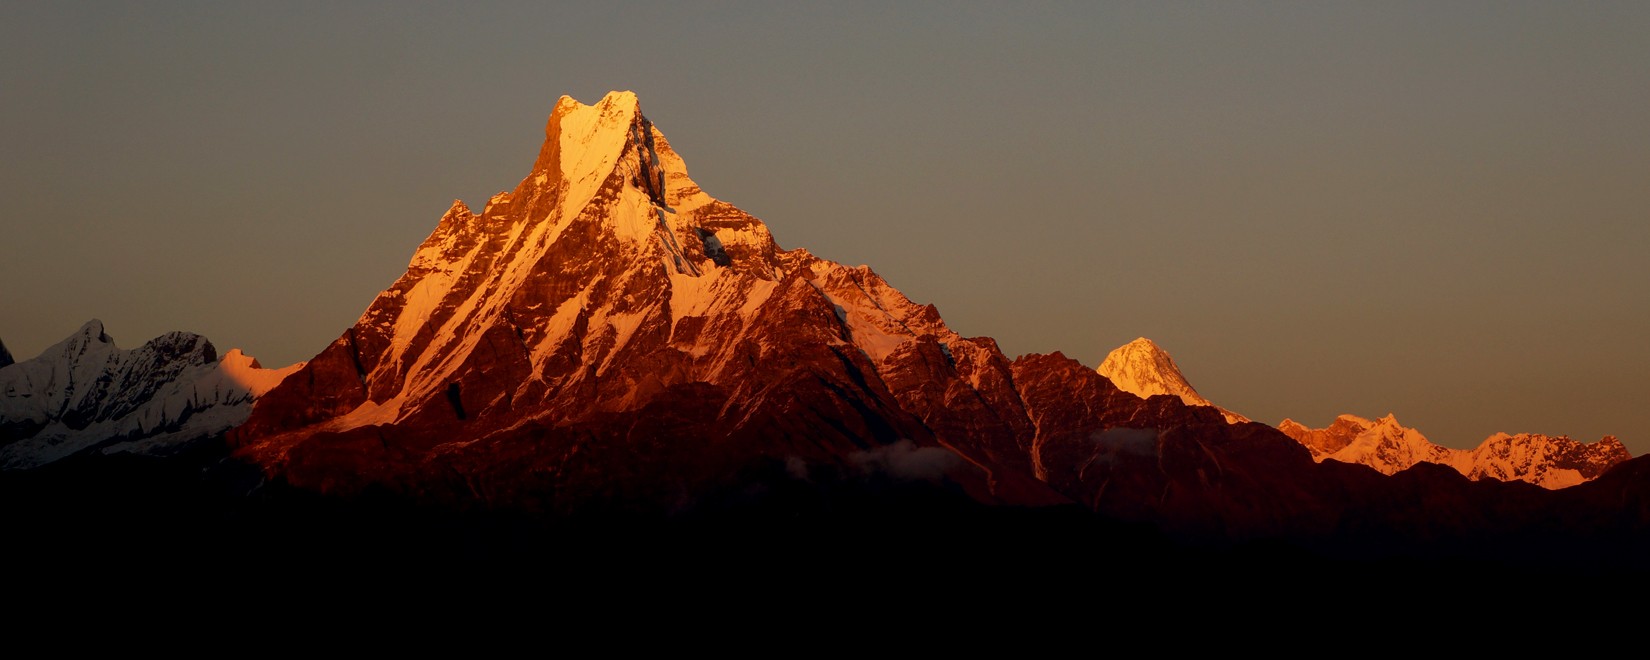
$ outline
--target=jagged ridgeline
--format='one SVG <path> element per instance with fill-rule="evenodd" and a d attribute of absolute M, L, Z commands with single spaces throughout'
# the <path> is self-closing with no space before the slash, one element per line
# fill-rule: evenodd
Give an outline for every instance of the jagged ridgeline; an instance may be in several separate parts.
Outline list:
<path fill-rule="evenodd" d="M 254 400 L 300 366 L 276 370 L 262 368 L 255 359 L 235 349 L 220 357 L 207 338 L 187 332 L 169 332 L 128 351 L 118 348 L 100 321 L 94 319 L 38 356 L 15 364 L 0 345 L 0 469 L 31 469 L 83 452 L 165 454 L 198 440 L 219 436 L 248 418 Z"/>

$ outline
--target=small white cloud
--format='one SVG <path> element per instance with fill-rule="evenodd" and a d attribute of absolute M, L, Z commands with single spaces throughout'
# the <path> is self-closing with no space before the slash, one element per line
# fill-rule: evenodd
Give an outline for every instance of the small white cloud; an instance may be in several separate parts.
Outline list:
<path fill-rule="evenodd" d="M 963 460 L 960 456 L 948 449 L 940 447 L 920 447 L 910 440 L 906 439 L 866 451 L 856 452 L 848 457 L 856 466 L 868 473 L 881 472 L 897 478 L 911 480 L 937 481 L 962 464 Z"/>
<path fill-rule="evenodd" d="M 1120 456 L 1149 457 L 1157 454 L 1158 439 L 1160 431 L 1154 428 L 1137 429 L 1133 428 L 1113 427 L 1093 434 L 1090 439 L 1095 445 L 1094 460 L 1104 459 L 1109 461 L 1112 457 Z"/>
<path fill-rule="evenodd" d="M 795 456 L 791 456 L 786 459 L 785 466 L 787 472 L 792 478 L 803 481 L 807 481 L 809 476 L 809 469 L 807 463 L 802 458 Z"/>

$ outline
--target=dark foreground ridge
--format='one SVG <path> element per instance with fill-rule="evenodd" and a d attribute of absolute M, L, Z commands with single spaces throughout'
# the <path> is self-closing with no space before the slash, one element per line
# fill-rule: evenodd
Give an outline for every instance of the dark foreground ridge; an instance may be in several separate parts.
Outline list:
<path fill-rule="evenodd" d="M 0 473 L 0 515 L 8 541 L 5 560 L 19 594 L 74 586 L 102 592 L 154 587 L 223 593 L 274 588 L 322 593 L 368 589 L 359 599 L 415 587 L 425 593 L 499 594 L 553 588 L 560 594 L 699 594 L 711 600 L 743 593 L 792 598 L 799 594 L 911 592 L 926 598 L 1008 596 L 1046 598 L 1073 593 L 1129 594 L 1143 604 L 1194 598 L 1224 599 L 1258 590 L 1338 602 L 1400 587 L 1471 603 L 1501 597 L 1580 596 L 1650 583 L 1647 538 L 1598 539 L 1596 548 L 1564 541 L 1542 551 L 1541 539 L 1527 538 L 1520 554 L 1488 553 L 1473 547 L 1442 553 L 1373 552 L 1367 547 L 1312 546 L 1279 540 L 1218 544 L 1172 538 L 1145 524 L 1120 522 L 1076 505 L 1029 507 L 987 506 L 946 485 L 843 474 L 798 483 L 781 466 L 747 478 L 739 490 L 710 494 L 699 504 L 671 514 L 592 510 L 573 516 L 421 503 L 385 490 L 336 497 L 264 480 L 257 469 L 229 458 L 221 445 L 203 443 L 172 457 L 85 455 L 34 471 Z"/>

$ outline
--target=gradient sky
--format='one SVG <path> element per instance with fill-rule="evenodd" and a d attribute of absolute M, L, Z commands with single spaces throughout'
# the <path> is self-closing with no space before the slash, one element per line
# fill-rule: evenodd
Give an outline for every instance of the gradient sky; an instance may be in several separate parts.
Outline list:
<path fill-rule="evenodd" d="M 1206 398 L 1262 421 L 1326 425 L 1337 413 L 1396 416 L 1440 444 L 1468 448 L 1495 431 L 1620 437 L 1637 456 L 1650 446 L 1650 3 L 912 3 L 800 8 L 764 3 L 223 3 L 24 3 L 0 2 L 0 337 L 19 359 L 33 357 L 94 316 L 127 349 L 169 330 L 191 330 L 277 366 L 308 358 L 339 336 L 398 275 L 454 197 L 479 206 L 527 175 L 555 99 L 567 93 L 589 104 L 611 89 L 631 89 L 706 191 L 765 220 L 780 244 L 851 264 L 869 264 L 918 303 L 935 303 L 955 331 L 996 337 L 1009 355 L 1058 351 L 1095 366 L 1111 348 L 1145 335 L 1167 349 Z"/>

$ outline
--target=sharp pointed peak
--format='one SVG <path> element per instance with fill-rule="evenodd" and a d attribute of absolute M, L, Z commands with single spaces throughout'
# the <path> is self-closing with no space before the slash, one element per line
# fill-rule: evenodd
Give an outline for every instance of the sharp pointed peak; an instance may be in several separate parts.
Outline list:
<path fill-rule="evenodd" d="M 113 344 L 113 340 L 106 332 L 105 325 L 100 319 L 92 318 L 83 324 L 64 341 L 73 342 L 85 341 L 87 346 L 91 343 Z"/>
<path fill-rule="evenodd" d="M 219 358 L 219 362 L 227 366 L 243 367 L 253 369 L 262 369 L 264 368 L 258 359 L 245 353 L 241 348 L 235 347 L 230 349 Z"/>
<path fill-rule="evenodd" d="M 545 126 L 545 141 L 534 163 L 533 170 L 516 192 L 522 193 L 531 188 L 568 184 L 575 188 L 597 185 L 604 179 L 621 157 L 621 153 L 633 138 L 652 134 L 651 125 L 641 114 L 636 94 L 626 91 L 610 92 L 594 105 L 587 105 L 567 95 L 560 96 Z"/>
<path fill-rule="evenodd" d="M 90 336 L 99 336 L 104 335 L 105 331 L 104 323 L 99 319 L 93 318 L 82 324 L 75 334 Z"/>

